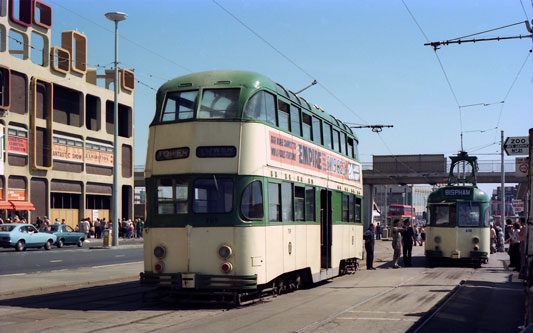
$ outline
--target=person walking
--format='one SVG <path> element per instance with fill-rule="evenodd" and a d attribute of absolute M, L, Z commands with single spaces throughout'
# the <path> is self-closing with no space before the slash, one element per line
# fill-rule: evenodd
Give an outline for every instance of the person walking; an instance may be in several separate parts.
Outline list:
<path fill-rule="evenodd" d="M 377 222 L 375 229 L 376 236 L 376 240 L 380 240 L 381 238 L 381 227 L 379 222 Z"/>
<path fill-rule="evenodd" d="M 374 232 L 375 226 L 371 223 L 369 226 L 368 230 L 364 233 L 363 237 L 365 241 L 365 247 L 367 255 L 366 260 L 367 270 L 376 270 L 373 266 L 374 248 L 375 239 L 374 238 Z"/>
<path fill-rule="evenodd" d="M 399 219 L 395 219 L 393 224 L 392 233 L 392 237 L 393 259 L 393 268 L 397 269 L 401 267 L 398 264 L 401 252 L 401 233 L 402 229 L 400 226 L 400 221 Z"/>
<path fill-rule="evenodd" d="M 520 265 L 521 267 L 520 258 L 520 239 L 519 235 L 520 229 L 520 223 L 516 222 L 512 224 L 512 228 L 509 232 L 509 239 L 505 242 L 509 243 L 509 249 L 508 253 L 510 258 L 510 262 L 509 267 L 513 267 L 515 271 L 520 271 Z"/>
<path fill-rule="evenodd" d="M 410 219 L 405 219 L 401 234 L 402 236 L 403 263 L 405 267 L 409 267 L 413 264 L 411 262 L 412 256 L 412 251 L 413 243 L 415 240 L 415 234 L 413 229 L 410 225 Z"/>

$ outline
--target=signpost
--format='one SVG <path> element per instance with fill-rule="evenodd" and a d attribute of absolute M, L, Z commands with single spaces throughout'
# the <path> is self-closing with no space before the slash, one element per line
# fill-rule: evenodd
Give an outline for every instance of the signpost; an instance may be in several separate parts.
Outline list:
<path fill-rule="evenodd" d="M 516 214 L 520 213 L 524 211 L 524 201 L 520 200 L 513 199 L 512 202 L 513 210 L 515 214 Z"/>
<path fill-rule="evenodd" d="M 504 149 L 507 155 L 528 155 L 529 153 L 529 139 L 526 135 L 521 137 L 508 137 L 505 142 L 504 145 Z"/>

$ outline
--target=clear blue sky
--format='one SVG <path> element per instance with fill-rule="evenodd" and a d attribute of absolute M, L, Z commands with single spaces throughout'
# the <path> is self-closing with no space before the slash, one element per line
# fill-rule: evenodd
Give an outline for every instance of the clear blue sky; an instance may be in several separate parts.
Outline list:
<path fill-rule="evenodd" d="M 460 149 L 460 132 L 464 131 L 464 149 L 482 160 L 498 160 L 500 131 L 505 130 L 505 136 L 526 136 L 533 123 L 533 54 L 529 57 L 513 88 L 509 90 L 533 45 L 531 39 L 500 41 L 444 46 L 437 52 L 457 98 L 453 96 L 432 48 L 424 45 L 426 40 L 401 1 L 300 0 L 296 1 L 215 0 L 223 7 L 237 17 L 305 71 L 298 68 L 249 31 L 211 0 L 158 1 L 122 0 L 93 1 L 49 0 L 54 12 L 53 45 L 60 45 L 60 31 L 76 29 L 88 36 L 88 64 L 109 65 L 113 60 L 113 24 L 103 16 L 107 11 L 123 11 L 130 17 L 119 25 L 119 47 L 120 66 L 135 69 L 137 79 L 135 103 L 135 165 L 144 164 L 148 127 L 154 113 L 155 91 L 145 85 L 156 89 L 169 79 L 193 72 L 217 69 L 239 69 L 259 72 L 293 90 L 298 90 L 316 79 L 337 97 L 317 85 L 304 92 L 303 96 L 345 122 L 368 124 L 392 124 L 395 128 L 385 129 L 378 135 L 365 128 L 357 131 L 362 162 L 370 162 L 373 155 L 404 154 L 456 154 Z M 430 41 L 445 40 L 498 27 L 533 18 L 532 0 L 476 0 L 446 1 L 404 0 Z M 525 24 L 475 37 L 490 37 L 528 34 Z M 503 104 L 458 108 L 465 105 L 500 102 L 508 95 Z"/>

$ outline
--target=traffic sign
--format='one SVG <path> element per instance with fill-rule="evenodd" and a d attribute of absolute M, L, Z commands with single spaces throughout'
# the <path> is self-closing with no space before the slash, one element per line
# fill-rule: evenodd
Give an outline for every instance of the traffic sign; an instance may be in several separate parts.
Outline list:
<path fill-rule="evenodd" d="M 521 136 L 523 137 L 508 137 L 505 142 L 504 145 L 504 149 L 507 155 L 528 155 L 529 153 L 529 137 L 525 136 Z"/>
<path fill-rule="evenodd" d="M 516 157 L 515 160 L 515 173 L 517 177 L 527 177 L 529 173 L 528 171 L 529 169 L 529 158 L 527 157 Z"/>

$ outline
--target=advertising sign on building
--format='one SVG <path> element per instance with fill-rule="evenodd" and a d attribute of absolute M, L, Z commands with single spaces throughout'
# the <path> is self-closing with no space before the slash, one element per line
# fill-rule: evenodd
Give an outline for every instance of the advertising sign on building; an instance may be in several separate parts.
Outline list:
<path fill-rule="evenodd" d="M 85 162 L 89 164 L 101 165 L 102 166 L 113 167 L 113 147 L 109 145 L 100 144 L 86 141 Z"/>
<path fill-rule="evenodd" d="M 53 159 L 75 163 L 83 163 L 84 154 L 83 153 L 83 141 L 71 139 L 66 137 L 54 136 L 53 141 L 53 147 L 52 149 Z"/>
<path fill-rule="evenodd" d="M 13 153 L 21 154 L 25 154 L 25 156 L 28 152 L 28 141 L 27 137 L 14 136 L 14 135 L 9 134 L 8 137 L 8 152 Z"/>
<path fill-rule="evenodd" d="M 7 196 L 8 196 L 7 200 L 26 200 L 25 194 L 25 190 L 8 190 Z"/>
<path fill-rule="evenodd" d="M 514 199 L 513 198 L 512 203 L 513 210 L 515 214 L 520 213 L 524 211 L 524 203 L 522 200 L 518 200 Z"/>
<path fill-rule="evenodd" d="M 526 157 L 517 157 L 516 160 L 515 168 L 515 172 L 517 177 L 527 177 L 529 172 L 529 159 Z"/>

